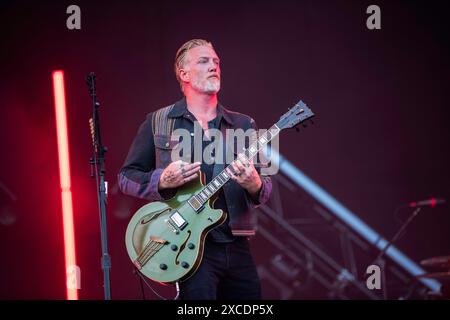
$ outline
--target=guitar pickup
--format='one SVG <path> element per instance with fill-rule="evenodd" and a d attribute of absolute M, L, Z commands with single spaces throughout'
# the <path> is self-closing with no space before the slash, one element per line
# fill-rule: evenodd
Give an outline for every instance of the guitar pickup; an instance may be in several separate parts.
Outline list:
<path fill-rule="evenodd" d="M 176 211 L 170 216 L 169 221 L 173 226 L 180 230 L 181 230 L 188 225 L 187 221 L 181 216 L 178 211 Z"/>

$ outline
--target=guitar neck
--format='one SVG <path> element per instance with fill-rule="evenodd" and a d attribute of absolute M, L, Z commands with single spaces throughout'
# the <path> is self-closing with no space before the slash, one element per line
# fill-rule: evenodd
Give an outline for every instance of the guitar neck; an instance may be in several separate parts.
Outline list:
<path fill-rule="evenodd" d="M 230 177 L 227 169 L 234 172 L 232 164 L 230 164 L 208 183 L 198 194 L 191 197 L 188 201 L 191 206 L 196 210 L 200 209 L 206 202 L 230 180 Z M 244 159 L 250 160 L 271 141 L 274 137 L 278 135 L 281 130 L 275 124 L 260 137 L 255 141 L 246 149 L 238 156 Z"/>

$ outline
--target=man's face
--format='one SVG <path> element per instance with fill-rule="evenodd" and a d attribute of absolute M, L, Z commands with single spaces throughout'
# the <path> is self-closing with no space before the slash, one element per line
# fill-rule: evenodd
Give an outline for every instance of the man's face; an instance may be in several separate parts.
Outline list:
<path fill-rule="evenodd" d="M 191 49 L 187 52 L 185 63 L 183 68 L 185 71 L 187 76 L 187 80 L 193 89 L 199 92 L 209 94 L 216 94 L 220 89 L 220 61 L 216 53 L 212 47 L 208 46 L 198 46 Z"/>

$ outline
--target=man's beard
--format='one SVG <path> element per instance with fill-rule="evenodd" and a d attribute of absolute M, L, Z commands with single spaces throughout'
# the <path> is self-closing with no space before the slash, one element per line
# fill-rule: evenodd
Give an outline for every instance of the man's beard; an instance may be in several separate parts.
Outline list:
<path fill-rule="evenodd" d="M 210 94 L 215 94 L 219 92 L 220 88 L 220 80 L 216 78 L 211 78 L 213 79 L 207 79 L 203 81 L 193 81 L 192 86 L 195 89 L 203 93 Z"/>

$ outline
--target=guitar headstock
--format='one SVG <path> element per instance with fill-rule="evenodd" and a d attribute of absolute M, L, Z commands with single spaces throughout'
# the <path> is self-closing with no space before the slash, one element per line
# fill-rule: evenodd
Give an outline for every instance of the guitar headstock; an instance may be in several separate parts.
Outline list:
<path fill-rule="evenodd" d="M 282 116 L 281 116 L 279 121 L 276 124 L 280 130 L 296 127 L 298 124 L 303 123 L 307 120 L 313 118 L 314 114 L 308 106 L 304 102 L 300 100 L 298 103 Z"/>

